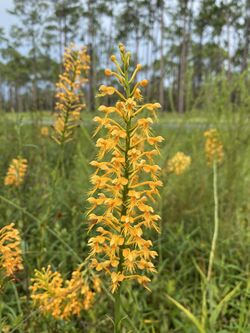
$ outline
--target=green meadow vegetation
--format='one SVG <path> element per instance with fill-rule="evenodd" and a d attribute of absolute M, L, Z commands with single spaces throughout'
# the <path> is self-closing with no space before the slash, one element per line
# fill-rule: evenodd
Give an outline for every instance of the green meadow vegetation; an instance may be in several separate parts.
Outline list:
<path fill-rule="evenodd" d="M 158 122 L 154 124 L 154 132 L 164 137 L 158 162 L 162 169 L 163 186 L 160 190 L 161 196 L 155 205 L 157 213 L 161 215 L 161 234 L 150 233 L 154 248 L 159 254 L 155 261 L 157 272 L 153 276 L 149 291 L 136 284 L 126 284 L 121 296 L 123 332 L 158 333 L 196 333 L 245 333 L 250 332 L 250 283 L 249 279 L 250 221 L 250 146 L 249 113 L 250 101 L 243 76 L 230 85 L 225 79 L 208 86 L 201 97 L 202 105 L 198 102 L 200 109 L 195 109 L 182 115 L 159 112 Z M 48 137 L 41 135 L 41 128 L 45 126 L 52 132 L 50 125 L 53 121 L 51 114 L 45 112 L 15 113 L 1 113 L 0 120 L 0 221 L 2 226 L 13 221 L 20 232 L 24 269 L 6 283 L 0 294 L 0 331 L 4 333 L 86 332 L 110 333 L 113 329 L 112 313 L 114 297 L 104 280 L 101 293 L 97 294 L 93 306 L 78 317 L 73 317 L 69 320 L 57 320 L 48 314 L 44 315 L 31 302 L 29 286 L 35 270 L 51 265 L 52 269 L 59 271 L 67 279 L 76 266 L 82 262 L 89 252 L 86 213 L 88 206 L 87 200 L 90 187 L 89 179 L 93 171 L 88 162 L 96 158 L 95 141 L 92 137 L 95 125 L 91 118 L 97 115 L 83 110 L 81 115 L 82 121 L 73 140 L 65 146 L 64 159 L 64 173 L 58 167 L 59 146 Z M 208 128 L 216 128 L 220 134 L 224 153 L 223 162 L 217 166 L 216 181 L 219 227 L 211 279 L 206 284 L 206 275 L 214 230 L 215 197 L 213 168 L 207 165 L 204 147 L 205 142 L 204 133 Z M 3 185 L 9 163 L 15 156 L 22 156 L 28 160 L 28 171 L 23 184 L 18 188 L 9 188 Z M 180 175 L 167 172 L 167 160 L 180 151 L 191 157 L 191 165 Z M 236 86 L 238 90 L 237 106 L 233 104 L 230 97 Z M 204 313 L 204 290 L 206 290 L 206 308 Z M 205 329 L 201 321 L 206 320 Z"/>
<path fill-rule="evenodd" d="M 250 75 L 250 0 L 10 0 L 0 2 L 0 24 L 0 333 L 250 333 Z"/>

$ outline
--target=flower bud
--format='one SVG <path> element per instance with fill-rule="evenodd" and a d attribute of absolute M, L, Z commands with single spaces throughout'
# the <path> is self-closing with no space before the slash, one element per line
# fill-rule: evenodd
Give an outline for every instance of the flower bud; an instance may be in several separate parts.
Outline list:
<path fill-rule="evenodd" d="M 157 108 L 161 108 L 161 104 L 159 103 L 154 103 L 154 108 L 159 109 Z"/>
<path fill-rule="evenodd" d="M 125 52 L 125 48 L 123 44 L 124 43 L 119 43 L 119 48 L 121 52 Z"/>
<path fill-rule="evenodd" d="M 145 79 L 141 81 L 140 84 L 142 87 L 146 87 L 148 84 L 148 80 Z"/>
<path fill-rule="evenodd" d="M 107 68 L 106 70 L 105 68 L 105 75 L 107 76 L 111 76 L 112 75 L 112 71 L 111 70 Z"/>

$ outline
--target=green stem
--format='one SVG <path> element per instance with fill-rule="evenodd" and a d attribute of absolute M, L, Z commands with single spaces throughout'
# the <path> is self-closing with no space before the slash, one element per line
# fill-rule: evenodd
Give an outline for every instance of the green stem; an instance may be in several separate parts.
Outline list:
<path fill-rule="evenodd" d="M 159 262 L 159 266 L 160 268 L 163 260 L 163 252 L 162 243 L 163 227 L 162 218 L 160 219 L 159 224 L 159 229 L 160 229 L 158 233 L 158 248 Z M 163 201 L 164 197 L 163 196 L 163 192 L 162 195 L 159 200 L 160 201 L 160 205 L 159 210 L 161 214 L 161 218 L 162 217 L 163 217 Z"/>
<path fill-rule="evenodd" d="M 121 331 L 121 296 L 120 298 L 121 294 L 120 289 L 119 287 L 115 295 L 115 305 L 114 322 L 114 333 L 120 333 Z"/>
<path fill-rule="evenodd" d="M 123 204 L 121 212 L 121 217 L 127 214 L 127 204 L 129 188 L 130 163 L 128 153 L 130 149 L 131 143 L 131 118 L 126 119 L 126 143 L 124 155 L 125 161 L 124 172 L 124 176 L 129 182 L 124 186 L 122 196 L 122 200 Z M 121 285 L 116 292 L 115 296 L 114 313 L 114 333 L 120 333 L 121 331 Z M 130 87 L 128 81 L 128 71 L 124 69 L 125 75 L 125 86 L 124 86 L 127 98 L 131 97 L 130 96 Z M 117 271 L 122 273 L 123 257 L 122 251 L 123 251 L 122 245 L 119 250 L 119 263 Z M 122 234 L 122 229 L 121 232 Z"/>
<path fill-rule="evenodd" d="M 206 326 L 207 316 L 207 282 L 206 280 L 202 282 L 202 301 L 201 318 L 201 324 L 203 328 Z"/>
<path fill-rule="evenodd" d="M 214 230 L 210 252 L 208 270 L 206 280 L 205 279 L 202 294 L 202 313 L 201 318 L 202 326 L 204 327 L 206 326 L 207 316 L 207 298 L 208 292 L 210 288 L 210 283 L 212 276 L 212 271 L 214 262 L 216 247 L 218 236 L 219 225 L 219 221 L 218 206 L 219 208 L 218 200 L 218 196 L 217 175 L 217 164 L 216 160 L 214 160 L 213 165 L 213 186 L 214 208 Z"/>
<path fill-rule="evenodd" d="M 213 163 L 213 184 L 214 204 L 214 231 L 211 248 L 209 260 L 209 264 L 207 276 L 207 282 L 209 283 L 210 279 L 211 281 L 212 271 L 214 261 L 216 246 L 217 242 L 219 225 L 218 208 L 218 198 L 217 179 L 217 164 L 215 160 Z"/>
<path fill-rule="evenodd" d="M 87 130 L 85 127 L 84 123 L 81 128 L 82 130 L 82 132 L 84 136 L 87 140 L 91 147 L 95 152 L 96 148 L 96 147 Z"/>

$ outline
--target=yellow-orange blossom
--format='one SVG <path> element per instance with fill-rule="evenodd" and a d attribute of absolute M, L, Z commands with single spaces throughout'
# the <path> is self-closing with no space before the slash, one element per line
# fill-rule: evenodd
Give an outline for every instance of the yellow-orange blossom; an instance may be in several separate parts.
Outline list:
<path fill-rule="evenodd" d="M 41 271 L 35 270 L 35 276 L 31 281 L 32 283 L 30 288 L 31 292 L 31 298 L 44 314 L 50 314 L 57 319 L 68 319 L 75 315 L 80 316 L 82 310 L 87 310 L 92 306 L 96 292 L 100 292 L 100 282 L 98 278 L 84 277 L 81 271 L 81 266 L 72 273 L 71 279 L 65 281 L 59 272 L 52 272 L 51 267 L 49 266 L 45 269 L 44 267 Z"/>
<path fill-rule="evenodd" d="M 219 132 L 215 129 L 211 128 L 204 133 L 205 139 L 206 137 L 205 148 L 205 153 L 207 158 L 207 162 L 210 167 L 212 165 L 214 161 L 217 163 L 221 163 L 223 160 L 224 154 L 223 149 L 223 145 L 220 136 Z"/>
<path fill-rule="evenodd" d="M 96 143 L 98 150 L 97 160 L 90 162 L 96 170 L 91 178 L 93 186 L 88 200 L 91 206 L 88 213 L 90 224 L 90 229 L 94 229 L 94 235 L 89 239 L 91 264 L 98 272 L 103 271 L 111 277 L 111 291 L 115 291 L 123 280 L 133 279 L 146 286 L 150 279 L 145 273 L 156 271 L 152 261 L 157 255 L 156 251 L 152 250 L 152 241 L 145 238 L 145 229 L 158 229 L 158 221 L 161 217 L 156 214 L 152 205 L 159 193 L 158 188 L 162 184 L 158 177 L 160 168 L 154 161 L 155 156 L 159 155 L 158 144 L 164 139 L 160 136 L 152 136 L 151 127 L 156 110 L 161 107 L 159 103 L 142 103 L 143 98 L 140 90 L 147 85 L 147 79 L 134 83 L 136 77 L 142 66 L 138 64 L 129 78 L 129 71 L 130 53 L 125 51 L 124 45 L 120 44 L 121 65 L 113 55 L 111 59 L 117 70 L 105 69 L 105 75 L 116 77 L 121 87 L 121 91 L 112 86 L 101 85 L 99 96 L 114 95 L 117 99 L 114 106 L 100 105 L 99 110 L 103 116 L 94 117 L 94 121 L 99 123 L 95 134 L 103 127 L 106 135 L 98 139 Z M 149 116 L 141 117 L 144 112 L 149 112 Z"/>
<path fill-rule="evenodd" d="M 82 94 L 80 90 L 81 86 L 88 80 L 86 78 L 89 67 L 89 57 L 87 53 L 87 49 L 83 48 L 79 50 L 74 49 L 73 44 L 68 48 L 66 48 L 64 56 L 64 73 L 59 76 L 59 81 L 57 84 L 57 92 L 56 96 L 57 100 L 56 106 L 57 114 L 55 122 L 53 126 L 54 130 L 54 134 L 52 137 L 59 145 L 63 144 L 71 140 L 73 135 L 73 129 L 79 125 L 80 117 L 80 113 L 85 106 L 82 102 Z"/>
<path fill-rule="evenodd" d="M 0 229 L 0 270 L 4 270 L 3 271 L 4 276 L 10 277 L 14 275 L 16 271 L 20 271 L 23 267 L 21 253 L 21 249 L 20 245 L 21 241 L 20 236 L 18 230 L 14 228 L 14 224 L 12 223 L 7 225 Z"/>
<path fill-rule="evenodd" d="M 24 178 L 26 174 L 28 166 L 27 165 L 27 160 L 19 157 L 12 159 L 12 160 L 9 166 L 7 173 L 4 180 L 4 184 L 7 186 L 17 187 L 21 186 L 24 180 Z"/>
<path fill-rule="evenodd" d="M 173 173 L 178 176 L 184 173 L 189 167 L 191 163 L 191 157 L 187 155 L 186 155 L 182 152 L 177 152 L 172 158 L 168 160 L 167 165 L 167 172 L 172 173 Z"/>

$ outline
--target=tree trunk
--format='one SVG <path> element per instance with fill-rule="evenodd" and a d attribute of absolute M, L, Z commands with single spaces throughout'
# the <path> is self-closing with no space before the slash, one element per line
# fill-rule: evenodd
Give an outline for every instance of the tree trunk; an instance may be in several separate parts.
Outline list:
<path fill-rule="evenodd" d="M 2 96 L 4 96 L 1 82 L 1 78 L 0 80 L 0 113 L 1 111 L 5 111 L 4 108 L 4 97 Z"/>
<path fill-rule="evenodd" d="M 200 32 L 199 39 L 199 44 L 197 57 L 196 64 L 196 81 L 194 85 L 194 88 L 198 91 L 202 84 L 203 62 L 202 63 L 203 56 L 203 28 Z"/>
<path fill-rule="evenodd" d="M 249 53 L 250 35 L 250 0 L 246 0 L 245 3 L 245 26 L 244 35 L 245 41 L 244 39 L 245 44 L 244 45 L 243 56 L 242 71 L 246 70 L 248 66 Z"/>
<path fill-rule="evenodd" d="M 189 4 L 189 0 L 185 0 L 185 2 L 183 10 L 183 19 L 182 36 L 182 40 L 180 54 L 179 68 L 178 79 L 178 94 L 177 109 L 179 113 L 181 113 L 185 112 L 185 105 L 186 85 L 186 76 L 188 60 L 189 46 L 190 37 L 191 31 L 191 26 L 192 18 L 190 12 L 192 12 L 192 10 L 189 11 L 188 8 Z M 191 1 L 191 7 L 192 5 L 192 0 Z"/>
<path fill-rule="evenodd" d="M 89 76 L 88 81 L 89 79 L 89 83 L 88 100 L 88 106 L 90 111 L 94 111 L 95 109 L 95 81 L 94 74 L 95 76 L 94 65 L 94 61 L 93 48 L 92 44 L 89 44 L 88 47 L 90 59 L 90 63 Z"/>
<path fill-rule="evenodd" d="M 188 40 L 187 33 L 188 20 L 187 16 L 188 0 L 186 0 L 185 3 L 184 13 L 183 16 L 182 39 L 180 51 L 179 71 L 178 76 L 178 100 L 177 109 L 179 113 L 183 113 L 185 107 L 184 103 L 185 97 L 185 78 L 187 63 L 187 44 Z"/>
<path fill-rule="evenodd" d="M 58 21 L 59 25 L 59 49 L 60 65 L 60 72 L 62 72 L 63 56 L 63 32 L 62 21 L 60 17 Z"/>
<path fill-rule="evenodd" d="M 165 29 L 164 20 L 164 13 L 165 5 L 164 0 L 162 0 L 161 6 L 160 9 L 161 13 L 160 14 L 160 28 L 161 32 L 160 47 L 160 78 L 159 97 L 160 103 L 162 107 L 162 110 L 165 111 L 164 98 L 164 33 Z"/>
<path fill-rule="evenodd" d="M 138 64 L 138 60 L 139 62 L 138 58 L 140 45 L 140 39 L 138 26 L 135 33 L 135 64 Z"/>
<path fill-rule="evenodd" d="M 110 64 L 110 59 L 113 42 L 113 34 L 114 18 L 113 11 L 114 5 L 112 0 L 110 2 L 111 10 L 112 14 L 111 14 L 109 30 L 108 36 L 106 56 L 106 67 L 108 68 Z"/>
<path fill-rule="evenodd" d="M 65 12 L 63 15 L 63 41 L 64 49 L 68 46 L 68 42 L 67 29 L 67 17 Z"/>
<path fill-rule="evenodd" d="M 96 80 L 95 73 L 95 64 L 94 43 L 95 30 L 94 23 L 94 8 L 93 10 L 94 1 L 92 0 L 88 0 L 88 12 L 89 14 L 88 27 L 89 45 L 88 43 L 90 60 L 89 80 L 88 101 L 88 106 L 90 111 L 94 111 L 95 109 L 95 84 Z"/>
<path fill-rule="evenodd" d="M 227 38 L 227 49 L 228 57 L 228 67 L 227 76 L 229 80 L 231 77 L 231 30 L 230 17 L 230 13 L 228 13 L 227 18 L 226 32 Z"/>
<path fill-rule="evenodd" d="M 14 109 L 14 105 L 15 107 L 14 102 L 14 97 L 13 88 L 12 84 L 10 84 L 9 89 L 9 107 L 10 111 L 13 111 Z"/>
<path fill-rule="evenodd" d="M 31 36 L 31 41 L 33 50 L 32 63 L 32 72 L 33 76 L 32 81 L 32 106 L 33 110 L 38 111 L 39 106 L 38 99 L 37 79 L 37 58 L 36 51 L 37 49 L 35 39 L 35 34 L 34 29 Z"/>

